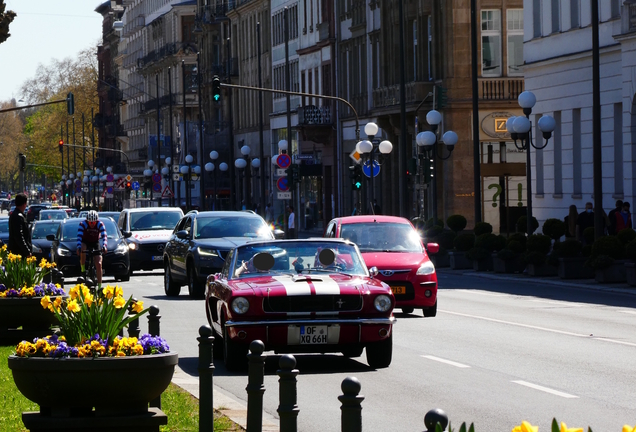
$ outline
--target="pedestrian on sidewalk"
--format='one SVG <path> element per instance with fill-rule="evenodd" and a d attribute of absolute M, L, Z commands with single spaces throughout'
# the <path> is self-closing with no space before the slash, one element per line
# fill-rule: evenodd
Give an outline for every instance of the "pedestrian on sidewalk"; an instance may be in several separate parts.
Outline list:
<path fill-rule="evenodd" d="M 620 213 L 617 212 L 615 215 L 616 223 L 616 233 L 618 233 L 622 230 L 628 228 L 632 228 L 632 223 L 630 209 L 630 202 L 624 202 Z"/>
<path fill-rule="evenodd" d="M 593 205 L 591 202 L 587 202 L 585 206 L 585 211 L 579 214 L 577 219 L 578 231 L 579 240 L 586 246 L 586 242 L 583 234 L 586 228 L 594 227 L 594 220 Z"/>
<path fill-rule="evenodd" d="M 577 232 L 577 225 L 578 211 L 576 205 L 572 204 L 569 208 L 569 213 L 564 219 L 565 224 L 567 229 L 566 232 L 566 237 L 569 238 L 578 239 Z"/>
<path fill-rule="evenodd" d="M 289 239 L 293 239 L 297 238 L 296 236 L 295 217 L 294 208 L 293 206 L 289 206 L 288 228 L 287 238 Z"/>
<path fill-rule="evenodd" d="M 616 226 L 617 222 L 616 217 L 621 213 L 623 206 L 623 201 L 621 200 L 617 200 L 615 204 L 617 206 L 609 212 L 608 216 L 610 224 L 609 228 L 608 230 L 610 235 L 614 235 L 617 234 Z"/>
<path fill-rule="evenodd" d="M 9 218 L 9 228 L 8 251 L 14 254 L 20 255 L 24 258 L 30 257 L 32 253 L 31 232 L 29 228 L 26 216 L 24 212 L 27 206 L 27 196 L 22 193 L 17 193 L 15 201 L 15 209 Z"/>

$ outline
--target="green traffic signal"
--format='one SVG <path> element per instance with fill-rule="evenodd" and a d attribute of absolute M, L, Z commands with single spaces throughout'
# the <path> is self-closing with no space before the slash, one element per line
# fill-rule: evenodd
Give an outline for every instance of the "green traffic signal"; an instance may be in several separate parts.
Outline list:
<path fill-rule="evenodd" d="M 216 75 L 215 75 L 212 80 L 212 90 L 213 98 L 215 102 L 219 102 L 221 97 L 221 85 L 220 78 Z"/>
<path fill-rule="evenodd" d="M 72 92 L 69 92 L 67 95 L 67 100 L 66 98 L 67 104 L 67 111 L 68 115 L 74 115 L 74 96 Z"/>

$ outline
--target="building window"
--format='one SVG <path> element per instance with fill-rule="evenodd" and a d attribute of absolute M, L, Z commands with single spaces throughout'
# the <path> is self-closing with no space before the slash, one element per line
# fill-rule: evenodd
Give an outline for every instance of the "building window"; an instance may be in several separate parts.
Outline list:
<path fill-rule="evenodd" d="M 481 28 L 482 50 L 482 77 L 498 77 L 502 75 L 501 64 L 501 19 L 499 10 L 481 10 Z"/>
<path fill-rule="evenodd" d="M 533 0 L 533 37 L 538 38 L 542 36 L 541 25 L 542 14 L 541 13 L 541 4 L 542 0 Z"/>
<path fill-rule="evenodd" d="M 611 17 L 614 18 L 619 17 L 620 15 L 620 0 L 611 0 Z"/>
<path fill-rule="evenodd" d="M 185 43 L 195 43 L 196 41 L 195 35 L 193 31 L 195 24 L 195 17 L 191 15 L 189 16 L 181 16 L 182 32 L 182 41 Z"/>
<path fill-rule="evenodd" d="M 551 0 L 551 11 L 552 33 L 558 33 L 560 30 L 560 0 Z"/>
<path fill-rule="evenodd" d="M 572 115 L 572 147 L 573 151 L 572 155 L 573 171 L 573 198 L 580 198 L 582 195 L 582 173 L 581 140 L 581 109 L 574 109 Z"/>
<path fill-rule="evenodd" d="M 561 112 L 559 111 L 554 112 L 554 117 L 556 125 L 553 135 L 554 155 L 554 194 L 561 197 L 563 192 L 562 160 L 562 147 L 561 124 Z"/>
<path fill-rule="evenodd" d="M 580 27 L 580 0 L 570 0 L 570 26 L 573 30 Z"/>
<path fill-rule="evenodd" d="M 621 195 L 624 193 L 623 184 L 623 138 L 622 104 L 618 103 L 614 105 L 614 179 L 615 183 L 614 187 L 616 195 Z"/>
<path fill-rule="evenodd" d="M 507 12 L 507 54 L 508 76 L 522 75 L 521 67 L 523 63 L 523 9 L 509 9 Z"/>

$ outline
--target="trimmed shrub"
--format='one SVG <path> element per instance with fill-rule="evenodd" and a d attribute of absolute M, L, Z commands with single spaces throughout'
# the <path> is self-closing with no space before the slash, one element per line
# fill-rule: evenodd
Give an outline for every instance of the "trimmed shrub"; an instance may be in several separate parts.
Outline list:
<path fill-rule="evenodd" d="M 631 241 L 625 245 L 625 257 L 629 259 L 636 262 L 636 239 Z"/>
<path fill-rule="evenodd" d="M 592 244 L 595 240 L 595 234 L 594 227 L 589 227 L 585 229 L 584 229 L 582 234 L 586 244 Z"/>
<path fill-rule="evenodd" d="M 426 239 L 435 237 L 441 234 L 444 230 L 442 227 L 438 226 L 432 226 L 432 227 L 426 230 L 425 233 L 425 237 L 428 238 Z"/>
<path fill-rule="evenodd" d="M 588 244 L 582 247 L 582 256 L 586 257 L 590 257 L 592 252 L 592 244 Z"/>
<path fill-rule="evenodd" d="M 457 251 L 462 252 L 466 252 L 473 248 L 475 242 L 475 238 L 474 234 L 470 233 L 464 233 L 456 236 L 453 242 L 454 247 Z"/>
<path fill-rule="evenodd" d="M 527 218 L 526 216 L 522 216 L 517 220 L 516 225 L 516 231 L 519 233 L 527 233 Z M 532 219 L 533 232 L 537 231 L 536 230 L 539 226 L 538 222 L 534 216 Z"/>
<path fill-rule="evenodd" d="M 563 221 L 559 219 L 554 218 L 550 218 L 545 221 L 542 229 L 542 233 L 557 241 L 563 236 L 565 235 L 567 227 Z"/>
<path fill-rule="evenodd" d="M 453 242 L 457 235 L 454 231 L 445 230 L 430 240 L 439 244 L 440 248 L 442 248 L 448 251 L 454 247 Z"/>
<path fill-rule="evenodd" d="M 618 238 L 624 246 L 625 245 L 636 239 L 636 231 L 635 231 L 631 228 L 625 228 L 618 232 L 617 235 Z"/>
<path fill-rule="evenodd" d="M 620 259 L 625 256 L 625 252 L 623 243 L 615 236 L 605 236 L 596 240 L 592 245 L 592 252 L 591 257 L 594 258 L 604 255 L 610 257 L 614 259 Z"/>
<path fill-rule="evenodd" d="M 514 259 L 518 257 L 519 255 L 518 253 L 508 248 L 504 248 L 497 253 L 497 257 L 505 261 L 513 260 Z"/>
<path fill-rule="evenodd" d="M 444 226 L 444 221 L 440 219 L 437 219 L 436 223 L 433 219 L 434 218 L 431 218 L 427 220 L 425 224 L 425 229 L 429 229 L 435 226 L 437 226 L 443 228 Z"/>
<path fill-rule="evenodd" d="M 474 228 L 474 232 L 475 236 L 479 237 L 481 235 L 485 234 L 489 234 L 493 232 L 493 228 L 492 225 L 486 222 L 480 222 L 476 224 Z"/>
<path fill-rule="evenodd" d="M 546 262 L 547 258 L 546 254 L 541 253 L 536 251 L 530 251 L 532 252 L 527 252 L 524 257 L 524 260 L 527 264 L 540 265 L 544 264 Z"/>
<path fill-rule="evenodd" d="M 508 249 L 518 254 L 526 251 L 525 244 L 525 240 L 523 244 L 521 242 L 514 240 L 508 240 L 508 242 L 506 246 L 506 249 Z"/>
<path fill-rule="evenodd" d="M 585 265 L 591 267 L 595 269 L 604 269 L 609 267 L 613 264 L 615 260 L 613 258 L 606 255 L 600 255 L 596 257 L 592 257 L 587 261 Z"/>
<path fill-rule="evenodd" d="M 582 243 L 580 241 L 573 239 L 568 239 L 562 242 L 556 243 L 555 242 L 554 249 L 557 253 L 558 257 L 562 258 L 573 257 L 577 257 L 581 256 L 583 247 Z"/>
<path fill-rule="evenodd" d="M 527 237 L 525 234 L 521 233 L 515 233 L 511 235 L 510 235 L 507 240 L 508 243 L 515 241 L 521 244 L 522 248 L 525 250 L 527 242 Z"/>
<path fill-rule="evenodd" d="M 537 252 L 542 254 L 545 256 L 550 252 L 551 244 L 551 240 L 548 236 L 540 234 L 536 234 L 528 237 L 527 244 L 527 248 L 528 252 Z"/>
<path fill-rule="evenodd" d="M 458 233 L 464 229 L 467 224 L 467 220 L 464 216 L 457 214 L 448 217 L 446 222 L 448 227 L 454 232 Z"/>
<path fill-rule="evenodd" d="M 473 247 L 467 252 L 466 256 L 468 259 L 480 261 L 486 259 L 490 256 L 492 252 L 484 248 L 480 247 Z"/>

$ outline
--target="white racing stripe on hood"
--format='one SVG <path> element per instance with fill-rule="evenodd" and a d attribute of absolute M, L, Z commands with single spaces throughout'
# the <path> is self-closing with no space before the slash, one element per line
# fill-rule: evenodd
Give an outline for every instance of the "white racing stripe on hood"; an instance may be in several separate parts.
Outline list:
<path fill-rule="evenodd" d="M 304 280 L 294 281 L 288 276 L 275 276 L 272 278 L 282 284 L 286 291 L 288 296 L 301 295 L 311 295 L 311 290 L 308 283 Z"/>
<path fill-rule="evenodd" d="M 315 289 L 317 295 L 337 295 L 341 294 L 339 284 L 329 276 L 321 276 L 320 279 L 313 279 L 312 277 L 312 282 Z"/>

